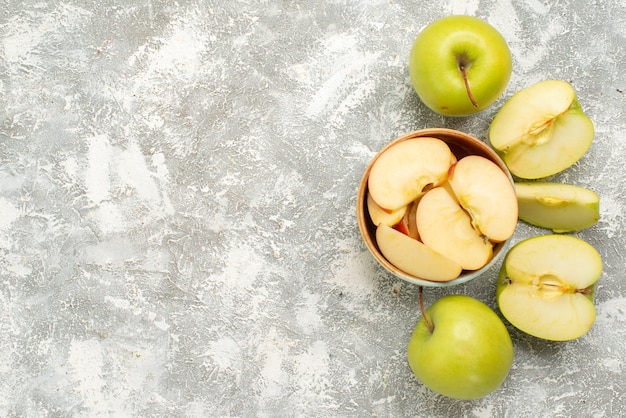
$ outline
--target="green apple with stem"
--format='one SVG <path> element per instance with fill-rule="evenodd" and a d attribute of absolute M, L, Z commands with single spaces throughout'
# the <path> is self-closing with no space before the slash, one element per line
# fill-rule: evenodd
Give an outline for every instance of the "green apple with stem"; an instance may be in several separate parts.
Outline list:
<path fill-rule="evenodd" d="M 577 231 L 592 226 L 600 219 L 599 205 L 600 197 L 592 190 L 575 185 L 553 182 L 517 182 L 515 186 L 517 193 L 519 218 L 524 221 L 533 225 L 549 229 L 559 233 Z"/>
<path fill-rule="evenodd" d="M 419 287 L 422 316 L 411 337 L 407 351 L 409 365 L 416 377 L 426 386 L 435 392 L 451 398 L 467 400 L 481 398 L 496 390 L 503 382 L 509 373 L 514 357 L 513 345 L 507 329 L 502 321 L 494 311 L 482 302 L 465 295 L 450 295 L 440 298 L 425 311 L 423 299 L 423 289 Z"/>
<path fill-rule="evenodd" d="M 526 333 L 542 339 L 558 341 L 565 341 L 579 338 L 590 330 L 595 320 L 594 291 L 602 272 L 602 260 L 600 255 L 592 245 L 578 238 L 568 235 L 551 234 L 525 239 L 510 249 L 505 258 L 499 275 L 496 292 L 497 302 L 503 316 L 514 326 Z"/>
<path fill-rule="evenodd" d="M 517 92 L 501 107 L 490 124 L 488 136 L 491 144 L 500 154 L 513 175 L 523 179 L 540 179 L 556 174 L 568 168 L 578 161 L 590 148 L 594 135 L 594 125 L 588 116 L 583 112 L 573 88 L 569 83 L 561 80 L 544 80 Z"/>
<path fill-rule="evenodd" d="M 511 54 L 507 43 L 499 31 L 485 21 L 471 16 L 455 15 L 439 19 L 431 23 L 419 33 L 410 52 L 409 69 L 412 84 L 423 103 L 433 111 L 446 116 L 467 116 L 481 111 L 496 101 L 504 91 L 509 81 L 512 68 Z"/>

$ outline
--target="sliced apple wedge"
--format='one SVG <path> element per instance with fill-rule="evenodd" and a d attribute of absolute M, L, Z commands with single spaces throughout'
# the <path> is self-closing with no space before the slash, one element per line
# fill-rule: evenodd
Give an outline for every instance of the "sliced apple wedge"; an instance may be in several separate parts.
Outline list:
<path fill-rule="evenodd" d="M 529 334 L 544 339 L 559 341 L 572 340 L 585 334 L 592 326 L 595 320 L 596 313 L 593 301 L 595 286 L 602 272 L 602 260 L 598 252 L 588 243 L 572 236 L 551 234 L 527 239 L 519 243 L 509 250 L 500 272 L 497 287 L 497 302 L 501 312 L 512 325 Z"/>
<path fill-rule="evenodd" d="M 456 159 L 447 144 L 440 139 L 427 137 L 419 137 L 396 143 L 381 153 L 372 165 L 368 180 L 369 193 L 374 201 L 384 210 L 388 212 L 395 211 L 407 205 L 418 198 L 431 187 L 439 185 L 446 180 L 448 169 Z"/>
<path fill-rule="evenodd" d="M 439 282 L 443 282 L 452 280 L 458 277 L 462 270 L 461 266 L 457 263 L 431 249 L 422 243 L 386 225 L 382 224 L 376 228 L 376 240 L 380 250 L 384 257 L 392 264 L 399 269 L 411 275 L 427 280 Z"/>
<path fill-rule="evenodd" d="M 496 114 L 489 128 L 489 139 L 492 146 L 500 152 L 506 165 L 515 176 L 526 179 L 539 179 L 555 174 L 566 169 L 578 161 L 587 151 L 591 145 L 594 135 L 594 127 L 592 122 L 583 111 L 577 100 L 575 92 L 569 83 L 559 80 L 545 80 L 520 91 L 511 97 Z"/>
<path fill-rule="evenodd" d="M 393 230 L 394 229 L 408 236 L 409 234 L 409 230 L 408 223 L 406 218 L 403 218 L 399 223 L 393 226 Z"/>
<path fill-rule="evenodd" d="M 543 228 L 551 229 L 555 232 L 570 232 L 586 228 L 595 224 L 600 219 L 599 204 L 600 197 L 592 190 L 574 185 L 550 182 L 519 182 L 515 185 L 517 192 L 517 196 L 519 204 L 519 218 L 524 221 Z"/>
<path fill-rule="evenodd" d="M 472 226 L 471 218 L 444 186 L 432 189 L 422 197 L 416 211 L 416 222 L 420 237 L 424 244 L 461 265 L 463 269 L 476 270 L 484 266 L 491 258 L 493 251 L 491 242 L 487 239 Z"/>
<path fill-rule="evenodd" d="M 417 230 L 416 221 L 416 209 L 419 199 L 410 204 L 407 208 L 405 212 L 403 217 L 397 224 L 393 225 L 394 229 L 395 229 L 414 239 L 419 240 L 419 234 Z"/>
<path fill-rule="evenodd" d="M 376 203 L 372 198 L 369 193 L 367 196 L 367 207 L 370 218 L 375 226 L 382 224 L 393 226 L 399 223 L 405 215 L 407 211 L 407 207 L 405 206 L 393 211 L 389 212 L 386 211 L 376 204 Z"/>
<path fill-rule="evenodd" d="M 419 203 L 419 199 L 415 201 L 410 205 L 405 217 L 408 225 L 408 235 L 412 238 L 418 240 L 419 238 L 419 232 L 417 226 L 416 215 L 417 207 Z"/>
<path fill-rule="evenodd" d="M 470 155 L 461 159 L 450 168 L 448 181 L 461 206 L 468 212 L 471 218 L 473 227 L 480 233 L 495 242 L 501 242 L 510 238 L 515 230 L 518 218 L 518 205 L 515 190 L 508 176 L 493 162 L 483 157 L 475 155 Z"/>

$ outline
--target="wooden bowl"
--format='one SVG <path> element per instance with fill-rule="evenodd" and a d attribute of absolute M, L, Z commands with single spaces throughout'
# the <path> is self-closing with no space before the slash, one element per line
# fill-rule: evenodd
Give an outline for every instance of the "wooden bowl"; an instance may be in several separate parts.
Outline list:
<path fill-rule="evenodd" d="M 438 287 L 450 286 L 465 283 L 480 276 L 500 260 L 508 248 L 511 239 L 494 245 L 492 259 L 484 266 L 478 270 L 467 271 L 463 270 L 458 278 L 445 282 L 436 282 L 424 279 L 407 273 L 397 268 L 384 257 L 378 248 L 375 237 L 376 226 L 371 221 L 367 208 L 368 179 L 371 168 L 374 162 L 385 150 L 397 143 L 419 137 L 433 137 L 443 140 L 459 160 L 468 155 L 478 155 L 486 158 L 494 162 L 504 171 L 513 185 L 513 179 L 507 167 L 495 151 L 482 141 L 468 134 L 455 130 L 443 128 L 432 128 L 415 131 L 398 138 L 388 144 L 374 157 L 365 170 L 359 186 L 357 198 L 357 218 L 360 231 L 367 248 L 376 260 L 388 271 L 395 276 L 410 283 L 423 286 Z"/>

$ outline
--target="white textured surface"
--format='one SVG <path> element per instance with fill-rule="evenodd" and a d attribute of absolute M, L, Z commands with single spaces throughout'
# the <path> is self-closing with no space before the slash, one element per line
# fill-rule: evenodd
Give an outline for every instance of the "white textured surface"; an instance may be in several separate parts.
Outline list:
<path fill-rule="evenodd" d="M 626 3 L 534 0 L 419 2 L 406 0 L 302 1 L 159 0 L 22 2 L 6 0 L 0 12 L 0 416 L 451 416 L 484 417 L 577 416 L 616 417 L 626 409 L 626 258 L 626 76 Z M 514 367 L 502 388 L 484 399 L 461 403 L 431 394 L 412 377 L 405 358 L 405 346 L 418 318 L 417 288 L 397 281 L 376 265 L 360 240 L 354 206 L 358 181 L 369 159 L 387 142 L 413 129 L 450 126 L 483 138 L 497 107 L 515 91 L 547 77 L 571 80 L 585 109 L 596 124 L 597 135 L 589 152 L 579 163 L 554 179 L 590 187 L 601 195 L 602 217 L 597 225 L 576 235 L 598 247 L 606 265 L 597 294 L 598 319 L 590 333 L 574 342 L 550 344 L 511 330 L 516 352 Z M 419 102 L 408 81 L 407 56 L 415 35 L 431 20 L 450 13 L 467 13 L 486 19 L 501 31 L 513 49 L 514 73 L 503 99 L 476 117 L 450 120 L 431 113 Z M 427 304 L 452 291 L 469 294 L 495 307 L 495 269 L 484 278 L 458 288 L 427 290 Z M 515 241 L 544 231 L 520 224 Z"/>

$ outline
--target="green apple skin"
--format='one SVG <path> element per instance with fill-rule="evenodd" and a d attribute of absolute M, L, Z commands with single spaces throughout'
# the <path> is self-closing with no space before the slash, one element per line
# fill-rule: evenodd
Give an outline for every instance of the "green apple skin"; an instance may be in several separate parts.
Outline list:
<path fill-rule="evenodd" d="M 496 290 L 496 298 L 501 313 L 512 325 L 523 332 L 538 338 L 554 341 L 568 341 L 581 337 L 591 329 L 596 317 L 594 301 L 596 287 L 602 272 L 602 259 L 596 249 L 588 243 L 571 235 L 550 234 L 531 237 L 521 241 L 509 250 L 500 270 Z"/>
<path fill-rule="evenodd" d="M 409 364 L 416 377 L 426 386 L 435 392 L 451 398 L 466 400 L 481 398 L 496 390 L 506 378 L 512 365 L 514 354 L 511 338 L 503 322 L 493 310 L 483 303 L 467 295 L 450 295 L 437 300 L 426 312 L 434 327 L 432 334 L 423 317 L 418 323 L 409 342 L 407 351 Z"/>
<path fill-rule="evenodd" d="M 516 182 L 515 186 L 517 194 L 519 219 L 533 225 L 552 230 L 557 233 L 563 233 L 575 231 L 590 227 L 597 223 L 600 217 L 600 198 L 595 192 L 589 189 L 574 185 L 554 182 Z"/>
<path fill-rule="evenodd" d="M 409 59 L 409 70 L 412 83 L 418 95 L 424 104 L 435 112 L 447 116 L 467 116 L 478 112 L 488 107 L 500 97 L 508 84 L 512 69 L 512 62 L 510 50 L 503 36 L 492 26 L 483 20 L 471 16 L 455 15 L 438 19 L 423 29 L 414 42 Z M 465 66 L 470 91 L 477 106 L 470 99 L 461 70 L 460 65 Z"/>

